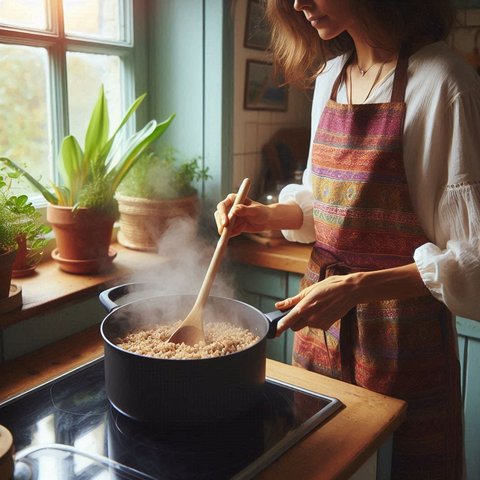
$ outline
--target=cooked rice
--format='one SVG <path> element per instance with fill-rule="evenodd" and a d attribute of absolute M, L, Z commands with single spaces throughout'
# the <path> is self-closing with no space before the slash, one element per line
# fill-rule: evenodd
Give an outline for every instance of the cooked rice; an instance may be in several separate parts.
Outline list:
<path fill-rule="evenodd" d="M 216 323 L 208 323 L 204 326 L 205 332 L 205 342 L 200 342 L 194 346 L 190 346 L 183 343 L 179 344 L 166 341 L 181 324 L 181 320 L 172 324 L 160 326 L 148 329 L 144 329 L 132 332 L 117 340 L 116 345 L 123 349 L 134 353 L 155 358 L 170 359 L 198 359 L 225 356 L 245 349 L 257 342 L 260 338 L 247 329 L 222 322 Z"/>

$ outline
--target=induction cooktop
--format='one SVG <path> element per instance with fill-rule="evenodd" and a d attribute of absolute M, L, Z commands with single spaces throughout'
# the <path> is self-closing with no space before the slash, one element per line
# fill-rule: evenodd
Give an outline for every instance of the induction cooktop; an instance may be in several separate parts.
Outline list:
<path fill-rule="evenodd" d="M 248 479 L 252 478 L 315 428 L 320 428 L 323 423 L 343 405 L 339 400 L 272 379 L 266 381 L 262 400 L 255 408 L 240 417 L 218 424 L 175 430 L 137 422 L 118 412 L 109 402 L 105 392 L 103 359 L 98 359 L 19 396 L 0 404 L 0 423 L 11 431 L 16 449 L 14 480 L 101 480 L 112 479 L 185 480 Z"/>

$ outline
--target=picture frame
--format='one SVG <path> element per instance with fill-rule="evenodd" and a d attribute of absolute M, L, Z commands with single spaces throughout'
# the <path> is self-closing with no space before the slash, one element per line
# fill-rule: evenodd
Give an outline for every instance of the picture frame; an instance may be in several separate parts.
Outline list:
<path fill-rule="evenodd" d="M 247 60 L 245 80 L 244 105 L 245 110 L 287 111 L 288 107 L 288 86 L 281 86 L 281 81 L 277 81 L 274 77 L 273 73 L 273 64 L 269 62 L 254 60 Z"/>
<path fill-rule="evenodd" d="M 267 50 L 270 43 L 270 29 L 265 20 L 265 8 L 259 0 L 248 0 L 246 21 L 244 39 L 244 47 L 259 50 Z"/>

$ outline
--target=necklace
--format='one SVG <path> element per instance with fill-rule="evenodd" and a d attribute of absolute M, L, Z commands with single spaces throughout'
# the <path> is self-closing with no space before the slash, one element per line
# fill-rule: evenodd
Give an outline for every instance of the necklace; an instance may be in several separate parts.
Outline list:
<path fill-rule="evenodd" d="M 375 65 L 376 65 L 375 63 L 371 65 L 371 66 L 366 69 L 365 70 L 360 67 L 358 63 L 356 63 L 356 66 L 358 70 L 362 77 L 365 76 L 366 73 Z"/>
<path fill-rule="evenodd" d="M 362 69 L 358 63 L 358 58 L 355 52 L 355 64 L 358 70 L 362 77 L 366 75 L 371 68 L 375 65 L 376 65 L 381 62 L 376 62 L 371 65 L 366 69 Z"/>
<path fill-rule="evenodd" d="M 380 66 L 380 67 L 370 88 L 365 98 L 362 103 L 365 103 L 368 98 L 369 98 L 374 87 L 378 81 L 379 79 L 384 66 L 387 62 L 385 60 Z M 349 86 L 349 103 L 352 104 L 352 92 L 353 88 L 352 83 L 352 65 L 350 65 Z M 368 71 L 373 65 L 367 70 Z"/>

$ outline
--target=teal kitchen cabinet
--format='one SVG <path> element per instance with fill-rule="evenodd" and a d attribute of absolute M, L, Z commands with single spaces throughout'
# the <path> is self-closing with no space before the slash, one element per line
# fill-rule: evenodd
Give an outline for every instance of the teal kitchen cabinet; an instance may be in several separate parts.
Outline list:
<path fill-rule="evenodd" d="M 235 298 L 245 302 L 257 308 L 265 313 L 275 310 L 275 302 L 296 294 L 299 290 L 299 284 L 302 276 L 298 274 L 276 270 L 240 264 L 235 264 L 235 269 L 236 291 Z M 293 332 L 289 330 L 281 336 L 267 341 L 267 357 L 281 362 L 290 364 L 292 351 L 293 339 Z"/>
<path fill-rule="evenodd" d="M 457 317 L 456 321 L 459 344 L 459 356 L 461 367 L 461 382 L 463 406 L 465 425 L 465 451 L 466 457 L 467 479 L 480 479 L 480 415 L 478 414 L 480 407 L 480 322 L 459 317 Z"/>

